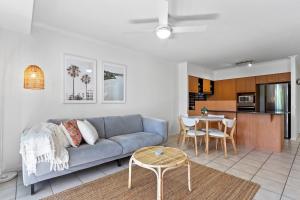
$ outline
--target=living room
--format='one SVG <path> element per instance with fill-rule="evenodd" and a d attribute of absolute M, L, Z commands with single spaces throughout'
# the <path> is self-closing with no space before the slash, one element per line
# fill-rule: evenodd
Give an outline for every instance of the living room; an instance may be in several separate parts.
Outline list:
<path fill-rule="evenodd" d="M 158 0 L 154 1 L 90 1 L 2 0 L 0 4 L 0 115 L 0 199 L 142 199 L 205 199 L 298 199 L 300 183 L 300 152 L 299 148 L 300 118 L 300 89 L 299 48 L 298 9 L 300 5 L 296 0 L 288 3 L 279 1 L 247 1 L 240 5 L 235 1 Z M 221 99 L 234 106 L 234 111 L 223 107 L 218 110 L 207 105 L 207 101 L 201 101 L 194 114 L 189 113 L 189 86 L 188 75 L 214 82 L 215 94 L 205 94 L 205 98 L 216 98 L 217 81 L 256 76 L 289 73 L 288 79 L 271 83 L 286 83 L 290 89 L 290 138 L 284 138 L 283 113 L 267 113 L 265 124 L 271 122 L 269 127 L 277 127 L 277 119 L 282 123 L 278 132 L 279 147 L 270 145 L 269 141 L 264 142 L 263 146 L 247 145 L 239 140 L 240 122 L 237 112 L 237 92 L 232 99 Z M 45 175 L 36 155 L 36 166 L 29 170 L 25 157 L 28 153 L 26 144 L 33 142 L 29 149 L 40 146 L 37 138 L 23 136 L 33 135 L 38 128 L 56 128 L 72 119 L 77 120 L 77 129 L 81 131 L 80 141 L 77 145 L 66 135 L 69 147 L 61 149 L 67 151 L 69 161 L 63 169 L 47 169 Z M 138 150 L 155 146 L 154 158 L 171 155 L 178 163 L 170 163 L 166 168 L 186 164 L 192 170 L 188 174 L 185 165 L 166 173 L 164 182 L 164 172 L 149 170 L 145 163 L 156 160 L 144 160 L 148 155 Z M 219 125 L 228 127 L 228 142 L 208 136 Z M 79 154 L 84 147 L 92 149 L 101 146 L 99 150 L 88 152 L 77 158 L 80 165 L 73 165 L 73 153 Z M 85 122 L 84 127 L 97 133 L 91 145 L 80 122 Z M 132 164 L 131 189 L 128 189 L 128 175 Z M 215 181 L 209 184 L 208 173 L 213 175 Z M 186 129 L 185 121 L 195 123 Z M 223 115 L 222 119 L 215 116 L 210 119 L 208 115 Z M 114 142 L 118 146 L 113 147 L 105 142 Z M 275 129 L 270 132 L 274 138 L 277 133 Z M 226 186 L 226 181 L 232 181 L 232 186 Z M 89 158 L 99 152 L 97 159 Z M 79 66 L 78 70 L 69 66 Z M 278 10 L 284 14 L 278 16 Z M 271 170 L 271 165 L 278 165 Z M 107 157 L 101 157 L 105 152 Z M 49 164 L 49 159 L 43 161 Z M 122 135 L 131 135 L 126 138 Z"/>

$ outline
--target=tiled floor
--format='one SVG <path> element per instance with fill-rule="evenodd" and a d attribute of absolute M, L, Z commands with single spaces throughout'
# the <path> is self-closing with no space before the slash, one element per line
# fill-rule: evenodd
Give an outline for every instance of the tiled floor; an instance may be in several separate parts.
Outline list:
<path fill-rule="evenodd" d="M 192 146 L 185 146 L 181 148 L 190 156 L 193 161 L 238 177 L 255 182 L 262 186 L 255 197 L 256 200 L 284 200 L 295 200 L 300 199 L 300 151 L 299 142 L 287 142 L 286 140 L 284 151 L 280 153 L 265 152 L 239 147 L 239 152 L 236 156 L 230 148 L 228 159 L 224 159 L 222 150 L 215 151 L 213 146 L 207 156 L 203 151 L 203 147 L 201 147 L 200 154 L 196 158 Z M 128 167 L 128 159 L 124 159 L 122 167 L 117 167 L 116 162 L 110 163 L 61 177 L 40 183 L 36 185 L 37 194 L 30 196 L 30 188 L 23 186 L 21 176 L 9 182 L 0 185 L 0 199 L 38 199 L 67 189 L 97 179 L 124 169 Z M 172 136 L 167 143 L 168 146 L 177 146 L 176 141 L 176 137 Z"/>

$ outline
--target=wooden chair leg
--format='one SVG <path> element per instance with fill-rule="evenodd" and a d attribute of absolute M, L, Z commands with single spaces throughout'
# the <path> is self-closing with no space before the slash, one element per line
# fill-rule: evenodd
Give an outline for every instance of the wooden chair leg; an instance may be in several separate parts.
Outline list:
<path fill-rule="evenodd" d="M 225 136 L 223 140 L 224 146 L 224 157 L 227 158 L 227 147 L 226 142 L 226 138 Z"/>
<path fill-rule="evenodd" d="M 185 144 L 186 136 L 187 135 L 183 135 L 181 146 L 181 147 Z"/>
<path fill-rule="evenodd" d="M 220 142 L 221 146 L 221 149 L 224 150 L 224 146 L 222 141 Z"/>
<path fill-rule="evenodd" d="M 218 138 L 215 138 L 216 151 L 218 148 Z"/>
<path fill-rule="evenodd" d="M 237 154 L 237 150 L 236 145 L 234 139 L 235 138 L 231 138 L 232 146 L 233 144 L 234 153 Z"/>
<path fill-rule="evenodd" d="M 182 133 L 180 132 L 177 139 L 177 147 L 179 145 L 181 140 L 182 140 Z"/>
<path fill-rule="evenodd" d="M 197 142 L 197 136 L 194 137 L 195 143 L 194 145 L 195 149 L 195 153 L 197 157 L 198 155 Z"/>
<path fill-rule="evenodd" d="M 202 144 L 202 141 L 203 137 L 200 137 L 200 148 Z"/>

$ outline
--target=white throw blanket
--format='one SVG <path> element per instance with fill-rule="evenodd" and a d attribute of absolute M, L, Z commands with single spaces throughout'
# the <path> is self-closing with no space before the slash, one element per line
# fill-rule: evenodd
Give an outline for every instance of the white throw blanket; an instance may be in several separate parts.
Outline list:
<path fill-rule="evenodd" d="M 69 156 L 68 152 L 65 148 L 61 139 L 59 138 L 64 137 L 60 129 L 57 125 L 50 123 L 41 123 L 23 132 L 21 137 L 20 152 L 22 156 L 23 161 L 27 169 L 28 175 L 36 174 L 36 167 L 38 163 L 43 162 L 50 162 L 50 171 L 58 171 L 70 168 L 68 164 L 69 160 Z"/>

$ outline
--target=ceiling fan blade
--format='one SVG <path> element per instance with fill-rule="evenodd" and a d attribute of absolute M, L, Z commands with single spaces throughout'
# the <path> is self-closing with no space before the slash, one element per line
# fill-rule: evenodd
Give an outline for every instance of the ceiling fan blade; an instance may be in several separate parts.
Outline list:
<path fill-rule="evenodd" d="M 190 33 L 195 32 L 204 32 L 208 29 L 207 28 L 206 26 L 182 26 L 178 27 L 172 27 L 172 32 L 175 33 L 187 33 L 192 32 Z"/>
<path fill-rule="evenodd" d="M 142 19 L 133 19 L 128 21 L 132 24 L 136 24 L 149 23 L 158 23 L 159 22 L 158 18 L 146 18 Z"/>
<path fill-rule="evenodd" d="M 166 0 L 159 0 L 159 23 L 161 26 L 164 25 L 168 25 L 168 15 L 169 17 L 168 10 L 168 1 Z"/>
<path fill-rule="evenodd" d="M 203 20 L 213 20 L 218 18 L 219 16 L 219 14 L 217 13 L 211 13 L 207 14 L 191 15 L 184 15 L 180 16 L 176 15 L 169 15 L 170 19 L 171 20 L 180 22 L 178 21 L 186 21 Z"/>

